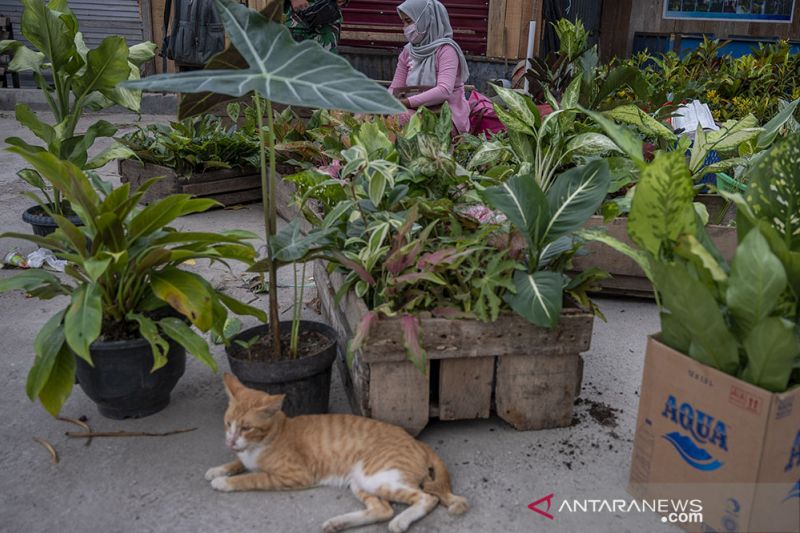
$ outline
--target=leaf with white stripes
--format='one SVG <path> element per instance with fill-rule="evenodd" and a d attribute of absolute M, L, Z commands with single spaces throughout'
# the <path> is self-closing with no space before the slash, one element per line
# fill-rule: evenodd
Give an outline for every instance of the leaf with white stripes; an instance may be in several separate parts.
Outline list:
<path fill-rule="evenodd" d="M 498 186 L 488 188 L 481 192 L 482 197 L 488 205 L 503 212 L 514 226 L 523 233 L 532 249 L 538 249 L 539 244 L 546 232 L 546 228 L 550 218 L 550 212 L 545 194 L 544 194 L 531 175 L 517 175 Z"/>
<path fill-rule="evenodd" d="M 559 175 L 546 194 L 551 214 L 544 235 L 546 241 L 550 242 L 581 228 L 586 222 L 600 207 L 607 194 L 611 179 L 608 163 L 604 160 L 595 160 L 583 166 L 571 169 Z"/>
<path fill-rule="evenodd" d="M 295 42 L 286 28 L 282 25 L 269 21 L 260 14 L 243 6 L 234 0 L 216 0 L 216 6 L 231 42 L 247 62 L 250 68 L 243 70 L 204 70 L 173 74 L 163 74 L 125 83 L 125 87 L 150 91 L 163 91 L 184 93 L 211 92 L 237 96 L 242 96 L 254 91 L 269 100 L 283 104 L 326 109 L 340 109 L 354 112 L 392 114 L 404 111 L 404 107 L 384 88 L 355 69 L 343 58 L 324 49 L 314 41 Z"/>
<path fill-rule="evenodd" d="M 505 300 L 513 310 L 537 326 L 551 328 L 557 324 L 562 308 L 563 291 L 565 284 L 564 277 L 561 273 L 549 271 L 540 271 L 530 274 L 525 272 L 517 271 L 514 275 L 515 294 L 506 293 Z"/>

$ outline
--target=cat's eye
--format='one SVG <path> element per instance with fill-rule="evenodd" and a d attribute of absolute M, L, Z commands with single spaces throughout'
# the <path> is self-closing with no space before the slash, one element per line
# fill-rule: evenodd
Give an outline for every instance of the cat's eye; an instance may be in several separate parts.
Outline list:
<path fill-rule="evenodd" d="M 247 425 L 243 425 L 241 428 L 241 431 L 246 432 L 244 431 L 248 431 L 252 428 L 251 427 Z"/>

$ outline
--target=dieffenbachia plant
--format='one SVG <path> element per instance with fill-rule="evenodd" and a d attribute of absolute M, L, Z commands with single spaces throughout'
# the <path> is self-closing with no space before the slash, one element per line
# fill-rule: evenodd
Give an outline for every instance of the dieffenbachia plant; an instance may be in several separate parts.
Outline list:
<path fill-rule="evenodd" d="M 116 142 L 96 156 L 89 158 L 88 152 L 97 138 L 114 136 L 118 128 L 106 120 L 99 120 L 90 125 L 84 134 L 75 134 L 77 125 L 85 110 L 99 110 L 115 104 L 135 112 L 140 111 L 141 91 L 118 86 L 125 80 L 138 79 L 140 66 L 154 57 L 155 43 L 147 42 L 128 47 L 122 36 L 108 36 L 94 49 L 87 48 L 76 17 L 69 8 L 66 0 L 52 0 L 48 3 L 38 0 L 22 0 L 23 8 L 21 23 L 22 34 L 38 50 L 32 50 L 20 41 L 8 40 L 0 42 L 0 53 L 10 52 L 14 55 L 8 69 L 15 72 L 32 72 L 35 82 L 43 93 L 56 122 L 52 125 L 43 122 L 29 106 L 20 102 L 16 107 L 16 119 L 43 142 L 44 146 L 32 145 L 17 137 L 7 137 L 6 143 L 32 152 L 44 150 L 85 170 L 97 169 L 112 160 L 131 156 L 132 152 Z M 21 178 L 42 192 L 39 202 L 56 214 L 62 214 L 62 200 L 58 188 L 50 189 L 45 179 L 34 169 L 28 168 L 17 173 Z M 95 176 L 90 175 L 96 183 L 100 183 Z"/>
<path fill-rule="evenodd" d="M 639 249 L 630 247 L 599 231 L 584 231 L 581 236 L 603 242 L 635 259 L 643 268 L 660 296 L 662 339 L 665 343 L 699 361 L 770 391 L 779 392 L 800 381 L 800 133 L 796 133 L 774 146 L 752 167 L 747 176 L 750 185 L 746 196 L 725 194 L 738 206 L 737 223 L 739 242 L 731 264 L 722 258 L 692 206 L 694 192 L 687 162 L 682 154 L 661 152 L 642 171 L 628 221 L 628 234 Z"/>
<path fill-rule="evenodd" d="M 261 98 L 255 98 L 262 146 L 268 147 L 260 153 L 265 228 L 267 243 L 267 258 L 256 266 L 269 272 L 269 305 L 273 355 L 280 358 L 281 350 L 278 305 L 277 269 L 280 264 L 307 261 L 325 247 L 328 241 L 328 234 L 321 229 L 302 237 L 295 222 L 277 233 L 275 139 L 273 121 L 272 102 L 298 106 L 380 114 L 400 113 L 405 109 L 388 91 L 353 68 L 344 58 L 326 51 L 313 41 L 295 42 L 285 27 L 232 0 L 216 0 L 216 6 L 232 44 L 247 63 L 244 69 L 205 70 L 174 74 L 162 74 L 126 84 L 127 87 L 149 91 L 167 91 L 181 93 L 215 93 L 238 97 L 254 92 L 265 100 L 267 128 L 261 124 L 262 111 Z M 269 159 L 269 172 L 267 172 L 267 155 Z"/>

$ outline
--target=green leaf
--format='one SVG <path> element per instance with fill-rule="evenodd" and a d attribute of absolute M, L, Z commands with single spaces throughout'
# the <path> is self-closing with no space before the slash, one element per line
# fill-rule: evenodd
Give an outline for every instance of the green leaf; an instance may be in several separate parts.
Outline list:
<path fill-rule="evenodd" d="M 267 322 L 268 319 L 265 311 L 246 304 L 224 293 L 218 291 L 216 295 L 223 304 L 234 313 L 238 315 L 247 315 L 255 317 L 262 322 Z"/>
<path fill-rule="evenodd" d="M 402 113 L 405 109 L 388 91 L 356 70 L 342 57 L 325 50 L 311 39 L 296 43 L 283 25 L 270 22 L 260 14 L 245 7 L 233 0 L 217 0 L 217 8 L 231 42 L 248 63 L 249 68 L 245 70 L 205 70 L 182 73 L 151 76 L 141 80 L 125 83 L 126 87 L 152 91 L 164 91 L 186 93 L 213 92 L 236 96 L 242 96 L 253 91 L 267 99 L 282 104 L 380 114 Z"/>
<path fill-rule="evenodd" d="M 101 290 L 98 285 L 82 284 L 72 294 L 71 303 L 67 310 L 64 321 L 64 330 L 67 343 L 74 353 L 92 365 L 89 346 L 97 339 L 101 332 L 103 315 Z"/>
<path fill-rule="evenodd" d="M 616 143 L 607 136 L 603 134 L 595 132 L 585 132 L 577 135 L 571 138 L 565 148 L 566 152 L 570 152 L 574 155 L 585 156 L 603 155 L 614 152 L 622 152 Z"/>
<path fill-rule="evenodd" d="M 112 257 L 95 257 L 97 256 L 86 259 L 83 263 L 83 268 L 91 279 L 96 282 L 106 271 L 112 260 Z"/>
<path fill-rule="evenodd" d="M 270 240 L 270 259 L 278 263 L 287 264 L 295 262 L 304 262 L 308 256 L 325 248 L 330 242 L 330 238 L 334 230 L 330 229 L 314 229 L 306 235 L 302 233 L 299 220 L 295 219 L 280 229 Z M 262 267 L 268 266 L 268 260 L 254 264 L 249 270 L 255 272 L 261 271 Z"/>
<path fill-rule="evenodd" d="M 746 143 L 757 137 L 763 130 L 758 127 L 758 122 L 754 115 L 750 114 L 738 121 L 725 123 L 721 126 L 719 130 L 709 132 L 706 136 L 706 142 L 709 148 L 721 153 L 736 152 L 738 148 L 742 143 Z"/>
<path fill-rule="evenodd" d="M 651 266 L 648 256 L 640 250 L 636 249 L 608 234 L 606 231 L 598 229 L 588 229 L 576 232 L 577 236 L 588 241 L 595 241 L 600 242 L 625 255 L 636 262 L 638 266 L 642 269 L 648 278 L 652 281 L 653 277 Z"/>
<path fill-rule="evenodd" d="M 800 343 L 792 323 L 786 319 L 775 317 L 768 317 L 756 324 L 745 339 L 743 344 L 747 358 L 747 363 L 742 373 L 741 378 L 746 381 L 764 389 L 774 392 L 784 392 L 787 388 L 795 359 L 800 355 Z"/>
<path fill-rule="evenodd" d="M 682 265 L 653 262 L 654 284 L 661 296 L 663 305 L 678 324 L 689 333 L 691 343 L 687 355 L 705 364 L 729 374 L 735 375 L 739 367 L 738 343 L 729 330 L 718 304 L 708 287 L 690 275 Z"/>
<path fill-rule="evenodd" d="M 47 411 L 53 416 L 58 415 L 64 403 L 71 393 L 75 379 L 75 372 L 76 364 L 75 357 L 66 345 L 63 345 L 57 356 L 50 373 L 47 381 L 39 393 L 39 399 Z"/>
<path fill-rule="evenodd" d="M 22 0 L 23 10 L 21 21 L 21 30 L 26 39 L 37 49 L 43 53 L 52 65 L 52 69 L 59 72 L 66 68 L 67 63 L 76 52 L 74 41 L 74 32 L 57 11 L 53 10 L 49 5 L 40 0 Z"/>
<path fill-rule="evenodd" d="M 541 123 L 541 118 L 537 109 L 528 96 L 525 96 L 512 89 L 508 89 L 492 84 L 491 86 L 495 92 L 502 100 L 509 110 L 507 116 L 513 117 L 514 120 L 524 125 L 520 131 L 531 134 L 538 128 Z"/>
<path fill-rule="evenodd" d="M 565 285 L 563 275 L 557 272 L 541 271 L 530 274 L 525 272 L 517 271 L 514 275 L 515 294 L 506 293 L 505 300 L 514 311 L 532 323 L 540 327 L 551 328 L 558 323 L 562 307 L 563 291 Z"/>
<path fill-rule="evenodd" d="M 6 40 L 0 42 L 0 53 L 9 53 L 13 56 L 11 61 L 8 66 L 8 69 L 13 72 L 19 72 L 32 71 L 39 74 L 46 56 L 40 52 L 32 50 L 18 41 Z"/>
<path fill-rule="evenodd" d="M 39 332 L 34 342 L 34 346 L 36 357 L 34 363 L 28 375 L 26 385 L 26 393 L 31 400 L 35 400 L 39 395 L 49 379 L 54 366 L 65 341 L 65 337 L 62 323 L 65 313 L 65 309 L 52 316 Z"/>
<path fill-rule="evenodd" d="M 655 138 L 664 139 L 668 141 L 674 141 L 678 139 L 674 132 L 662 123 L 643 111 L 636 105 L 630 104 L 628 105 L 623 105 L 609 111 L 604 112 L 604 115 L 616 121 L 633 126 L 648 138 Z"/>
<path fill-rule="evenodd" d="M 789 120 L 793 118 L 795 111 L 800 103 L 800 98 L 787 105 L 763 127 L 764 131 L 759 135 L 758 139 L 757 148 L 760 150 L 770 147 L 777 137 L 781 129 Z"/>
<path fill-rule="evenodd" d="M 50 146 L 56 137 L 56 133 L 53 127 L 41 121 L 33 110 L 27 105 L 22 103 L 18 103 L 15 108 L 15 114 L 16 120 L 25 126 L 40 139 Z"/>
<path fill-rule="evenodd" d="M 172 317 L 167 317 L 159 321 L 158 324 L 162 331 L 180 345 L 215 372 L 217 371 L 217 364 L 210 352 L 207 342 L 190 328 L 185 322 L 178 318 Z"/>
<path fill-rule="evenodd" d="M 757 228 L 753 228 L 737 247 L 735 256 L 732 263 L 731 274 L 726 295 L 727 303 L 732 313 L 745 331 L 749 331 L 753 326 L 769 315 L 776 305 L 787 284 L 786 273 L 781 263 L 771 250 L 767 241 Z"/>
<path fill-rule="evenodd" d="M 151 289 L 158 298 L 172 306 L 176 310 L 185 316 L 202 331 L 207 331 L 211 328 L 213 321 L 212 297 L 205 281 L 196 274 L 173 268 L 151 273 Z"/>
<path fill-rule="evenodd" d="M 154 363 L 151 369 L 151 373 L 166 365 L 168 361 L 167 357 L 169 349 L 169 344 L 159 333 L 158 328 L 155 322 L 141 314 L 129 312 L 126 319 L 136 321 L 139 325 L 139 333 L 150 343 Z"/>
<path fill-rule="evenodd" d="M 17 172 L 17 174 L 19 177 L 32 186 L 41 190 L 45 190 L 48 186 L 40 174 L 36 171 L 32 169 L 23 169 Z"/>
<path fill-rule="evenodd" d="M 724 283 L 728 281 L 728 275 L 713 254 L 707 250 L 699 240 L 693 235 L 684 235 L 680 240 L 676 252 L 683 256 L 690 261 L 696 261 L 698 265 L 707 271 L 715 282 Z"/>
<path fill-rule="evenodd" d="M 595 160 L 586 165 L 568 170 L 557 177 L 546 195 L 551 215 L 544 232 L 547 241 L 553 241 L 582 227 L 586 222 L 600 207 L 606 195 L 611 180 L 608 165 L 604 160 Z"/>
<path fill-rule="evenodd" d="M 696 220 L 693 205 L 694 192 L 683 154 L 660 152 L 652 163 L 646 166 L 642 172 L 633 200 L 628 222 L 628 233 L 634 242 L 653 255 L 658 256 L 662 243 L 673 243 L 683 234 L 695 234 Z"/>
<path fill-rule="evenodd" d="M 98 154 L 90 159 L 88 161 L 83 167 L 88 170 L 101 168 L 112 161 L 128 159 L 136 155 L 134 151 L 116 141 L 104 149 Z"/>
<path fill-rule="evenodd" d="M 131 46 L 128 51 L 128 60 L 136 66 L 140 66 L 155 57 L 155 53 L 157 46 L 155 43 L 147 41 Z"/>
<path fill-rule="evenodd" d="M 112 35 L 104 38 L 98 47 L 88 52 L 86 58 L 86 69 L 83 75 L 74 80 L 74 91 L 79 97 L 84 96 L 95 90 L 103 92 L 108 97 L 106 93 L 116 88 L 117 84 L 129 78 L 130 68 L 128 61 L 128 49 L 124 38 L 117 35 Z"/>
<path fill-rule="evenodd" d="M 203 212 L 220 204 L 214 200 L 206 199 L 193 199 L 189 194 L 173 194 L 155 203 L 151 204 L 139 212 L 129 223 L 128 238 L 130 242 L 159 230 L 177 218 L 189 214 Z"/>
<path fill-rule="evenodd" d="M 643 141 L 629 130 L 616 124 L 602 114 L 582 108 L 578 106 L 581 111 L 588 116 L 601 127 L 608 137 L 612 139 L 622 151 L 628 155 L 634 162 L 644 163 L 643 148 Z"/>
<path fill-rule="evenodd" d="M 61 282 L 56 276 L 47 271 L 30 269 L 19 273 L 7 278 L 0 280 L 0 293 L 11 290 L 20 289 L 27 292 L 45 286 L 52 287 L 62 294 L 69 294 L 69 290 Z M 3 237 L 10 236 L 3 233 Z"/>
<path fill-rule="evenodd" d="M 750 170 L 747 175 L 749 182 L 746 199 L 755 217 L 768 222 L 779 232 L 791 249 L 800 251 L 800 133 L 795 133 L 769 150 Z"/>
<path fill-rule="evenodd" d="M 551 217 L 547 199 L 541 189 L 531 176 L 515 176 L 498 186 L 491 187 L 481 191 L 482 198 L 493 208 L 502 211 L 514 225 L 523 233 L 532 249 L 539 249 L 539 244 L 546 232 L 547 225 Z"/>
<path fill-rule="evenodd" d="M 487 164 L 496 162 L 504 154 L 509 152 L 509 147 L 505 142 L 494 141 L 482 143 L 480 146 L 474 153 L 467 166 L 467 168 L 472 169 Z"/>

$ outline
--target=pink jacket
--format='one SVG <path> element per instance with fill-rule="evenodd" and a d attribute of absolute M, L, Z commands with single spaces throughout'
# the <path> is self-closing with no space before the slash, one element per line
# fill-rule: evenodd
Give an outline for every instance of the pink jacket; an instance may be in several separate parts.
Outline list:
<path fill-rule="evenodd" d="M 470 109 L 465 97 L 464 86 L 460 79 L 460 61 L 455 49 L 449 45 L 443 45 L 436 51 L 437 81 L 436 86 L 424 92 L 409 98 L 409 105 L 414 109 L 424 106 L 430 107 L 439 105 L 447 101 L 451 110 L 453 123 L 456 129 L 461 133 L 469 131 L 470 127 L 469 119 Z M 394 77 L 388 90 L 393 93 L 395 89 L 407 86 L 407 76 L 410 69 L 412 60 L 408 52 L 405 48 L 400 54 Z M 408 110 L 402 117 L 406 118 L 414 112 Z"/>

